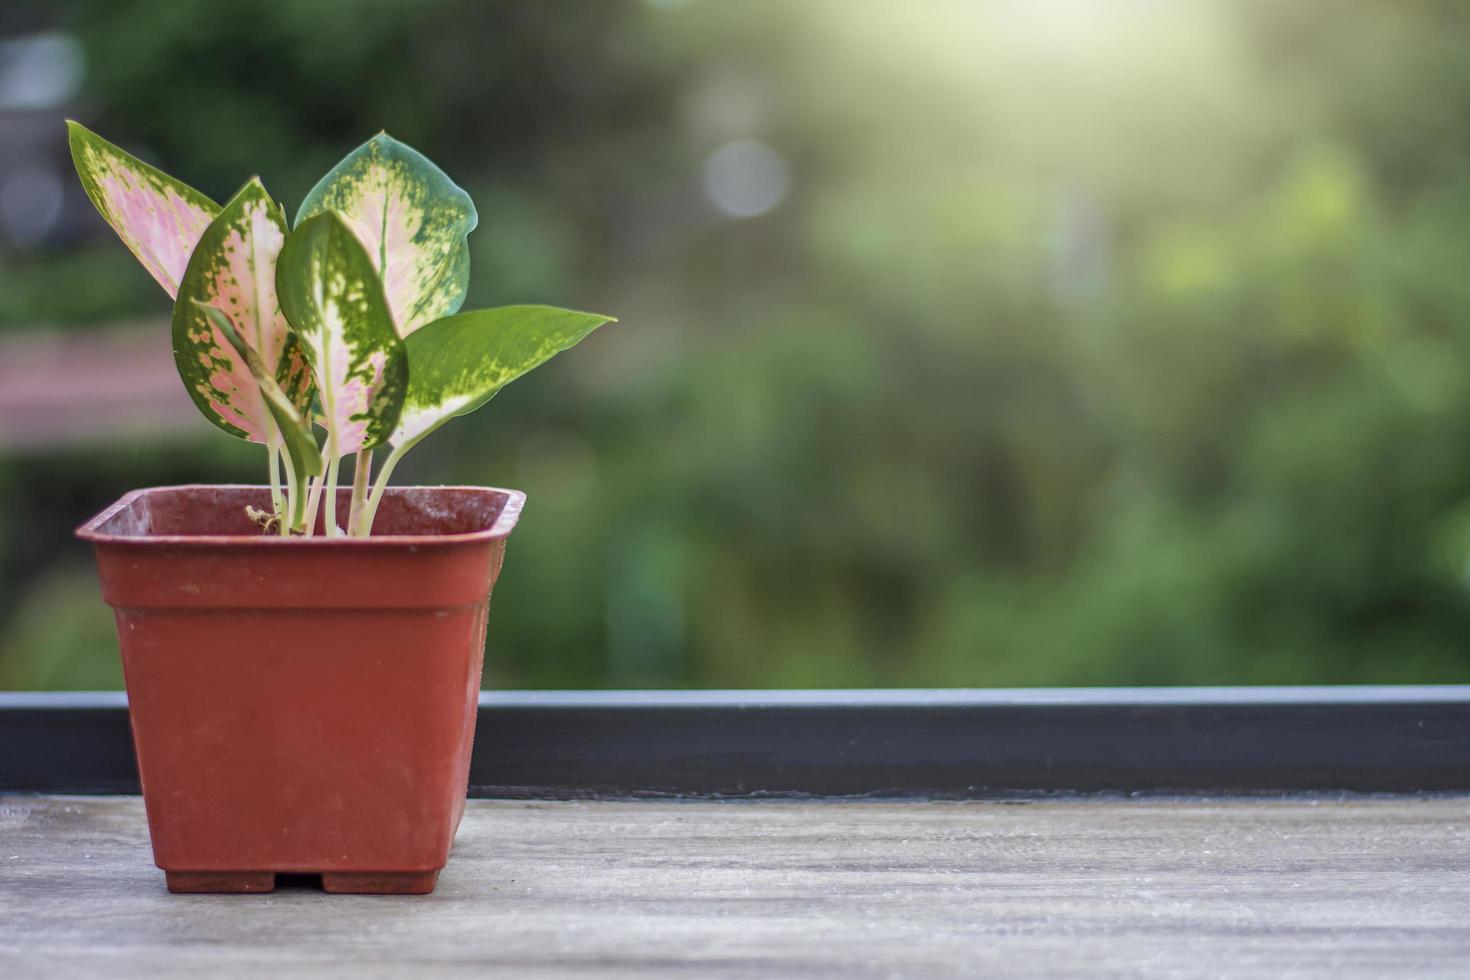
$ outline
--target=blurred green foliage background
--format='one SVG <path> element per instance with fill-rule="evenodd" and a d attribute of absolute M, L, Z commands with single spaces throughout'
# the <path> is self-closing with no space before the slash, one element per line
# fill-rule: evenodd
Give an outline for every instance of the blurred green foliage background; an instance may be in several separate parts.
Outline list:
<path fill-rule="evenodd" d="M 1424 682 L 1470 681 L 1470 16 L 1461 4 L 1420 0 L 1082 0 L 1047 2 L 788 0 L 622 2 L 11 0 L 0 17 L 0 342 L 51 330 L 96 337 L 119 322 L 166 321 L 168 301 L 91 210 L 70 172 L 61 118 L 70 115 L 222 201 L 255 172 L 291 212 L 320 173 L 380 127 L 426 152 L 475 197 L 471 307 L 537 301 L 608 312 L 622 319 L 407 456 L 397 481 L 515 486 L 530 494 L 492 609 L 487 687 L 732 687 Z M 176 482 L 259 482 L 263 454 L 194 421 L 103 445 L 87 438 L 0 444 L 0 689 L 118 685 L 111 621 L 71 527 L 131 487 Z"/>

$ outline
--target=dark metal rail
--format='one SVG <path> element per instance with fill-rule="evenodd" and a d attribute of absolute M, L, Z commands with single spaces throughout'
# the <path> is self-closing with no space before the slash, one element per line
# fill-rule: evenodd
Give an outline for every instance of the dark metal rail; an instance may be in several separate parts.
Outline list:
<path fill-rule="evenodd" d="M 487 692 L 482 695 L 470 781 L 471 796 L 527 798 L 678 796 L 705 797 L 907 797 L 957 799 L 1088 793 L 1391 793 L 1470 792 L 1470 686 L 1367 687 L 677 692 Z M 135 793 L 138 789 L 124 694 L 0 694 L 0 792 Z"/>

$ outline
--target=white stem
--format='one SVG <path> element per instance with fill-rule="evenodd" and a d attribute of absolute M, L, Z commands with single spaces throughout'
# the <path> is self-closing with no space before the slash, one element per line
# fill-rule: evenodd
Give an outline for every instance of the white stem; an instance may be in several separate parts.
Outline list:
<path fill-rule="evenodd" d="M 303 526 L 304 535 L 310 538 L 315 532 L 315 527 L 324 481 L 323 475 L 319 474 L 309 478 Z"/>
<path fill-rule="evenodd" d="M 295 467 L 287 459 L 286 473 L 288 493 L 284 501 L 284 507 L 277 510 L 280 536 L 288 537 L 294 528 L 297 517 L 297 511 L 301 509 L 302 500 L 301 489 L 298 485 Z"/>
<path fill-rule="evenodd" d="M 268 454 L 268 468 L 272 505 L 275 513 L 285 522 L 285 508 L 286 504 L 282 494 L 280 467 L 280 447 L 274 439 L 268 439 L 266 443 Z"/>
<path fill-rule="evenodd" d="M 367 536 L 361 532 L 360 527 L 371 468 L 373 451 L 365 448 L 356 454 L 354 466 L 354 475 L 347 530 L 348 536 Z"/>
<path fill-rule="evenodd" d="M 341 530 L 337 527 L 336 518 L 337 487 L 340 458 L 335 451 L 335 439 L 330 439 L 329 443 L 331 447 L 331 457 L 327 466 L 325 486 L 325 533 L 327 537 L 332 538 L 341 536 Z"/>
<path fill-rule="evenodd" d="M 370 536 L 377 510 L 388 484 L 388 480 L 397 463 L 405 453 L 417 443 L 417 439 L 394 447 L 384 462 L 365 506 L 359 523 L 362 536 Z"/>

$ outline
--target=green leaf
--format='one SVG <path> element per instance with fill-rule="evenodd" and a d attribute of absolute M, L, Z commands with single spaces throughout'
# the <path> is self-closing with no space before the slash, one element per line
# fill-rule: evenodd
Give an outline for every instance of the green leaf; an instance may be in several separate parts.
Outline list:
<path fill-rule="evenodd" d="M 74 164 L 86 194 L 100 213 L 171 298 L 176 297 L 189 260 L 203 232 L 222 209 L 203 194 L 134 157 L 75 122 L 68 119 L 68 139 Z"/>
<path fill-rule="evenodd" d="M 378 446 L 387 440 L 399 417 L 408 379 L 408 364 L 404 346 L 395 331 L 379 279 L 364 248 L 334 213 L 323 213 L 300 224 L 285 243 L 277 268 L 277 286 L 282 306 L 311 363 L 329 435 L 329 447 L 336 457 Z"/>
<path fill-rule="evenodd" d="M 469 254 L 466 237 L 479 221 L 471 198 L 426 157 L 382 132 L 350 153 L 309 192 L 297 214 L 296 225 L 323 212 L 337 213 L 363 245 L 380 277 L 399 334 L 405 337 L 434 320 L 457 311 L 463 303 L 469 280 Z"/>
<path fill-rule="evenodd" d="M 405 339 L 410 367 L 409 389 L 398 424 L 390 440 L 396 447 L 415 442 L 449 419 L 475 410 L 495 395 L 502 387 L 582 340 L 598 326 L 613 321 L 611 317 L 544 306 L 524 305 L 467 312 L 436 321 Z"/>
<path fill-rule="evenodd" d="M 288 457 L 300 478 L 320 474 L 322 470 L 320 451 L 313 434 L 309 420 L 281 387 L 272 372 L 257 353 L 238 333 L 229 319 L 217 308 L 198 302 L 200 308 L 244 360 L 252 374 L 283 438 Z M 298 480 L 298 485 L 304 485 L 304 480 Z"/>
<path fill-rule="evenodd" d="M 277 300 L 274 269 L 287 232 L 284 214 L 257 179 L 250 180 L 204 231 L 184 273 L 173 315 L 172 328 L 176 365 L 189 393 L 204 416 L 221 429 L 243 439 L 275 445 L 277 437 L 270 410 L 249 367 L 206 310 L 218 311 L 259 355 L 285 393 L 299 409 L 310 403 L 310 372 Z"/>

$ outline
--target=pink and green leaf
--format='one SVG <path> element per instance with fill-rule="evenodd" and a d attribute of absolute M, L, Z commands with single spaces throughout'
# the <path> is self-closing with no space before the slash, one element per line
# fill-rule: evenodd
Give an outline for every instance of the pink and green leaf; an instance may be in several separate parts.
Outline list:
<path fill-rule="evenodd" d="M 383 444 L 392 432 L 400 412 L 408 380 L 408 362 L 375 269 L 361 243 L 335 213 L 326 212 L 300 223 L 283 247 L 277 268 L 277 286 L 282 306 L 311 364 L 328 434 L 329 453 L 338 457 Z"/>
<path fill-rule="evenodd" d="M 487 402 L 507 384 L 581 341 L 597 327 L 613 321 L 611 317 L 544 306 L 522 305 L 467 312 L 437 320 L 404 340 L 410 367 L 409 386 L 401 414 L 390 441 L 398 448 L 413 444 L 451 418 L 470 413 Z"/>
<path fill-rule="evenodd" d="M 81 183 L 96 208 L 171 298 L 176 297 L 190 258 L 201 236 L 222 209 L 205 195 L 136 158 L 73 121 L 68 121 L 70 151 Z"/>
<path fill-rule="evenodd" d="M 434 320 L 458 311 L 464 300 L 469 280 L 469 254 L 466 237 L 479 221 L 471 198 L 421 153 L 381 132 L 348 155 L 309 192 L 296 217 L 298 227 L 308 218 L 328 211 L 337 214 L 362 244 L 380 278 L 399 335 L 405 337 Z"/>
<path fill-rule="evenodd" d="M 308 418 L 288 394 L 282 389 L 273 372 L 235 328 L 230 318 L 217 308 L 195 301 L 200 309 L 213 323 L 247 365 L 258 386 L 265 403 L 281 436 L 287 462 L 292 471 L 291 486 L 300 488 L 290 501 L 290 515 L 284 515 L 292 528 L 297 527 L 305 517 L 307 479 L 323 472 L 321 456 Z"/>
<path fill-rule="evenodd" d="M 310 402 L 311 378 L 308 366 L 276 296 L 276 263 L 287 233 L 284 213 L 255 178 L 234 197 L 204 231 L 182 278 L 172 321 L 175 361 L 189 394 L 206 418 L 223 430 L 242 439 L 276 445 L 280 435 L 271 410 L 250 367 L 210 311 L 217 311 L 253 349 L 291 403 L 302 411 Z"/>

